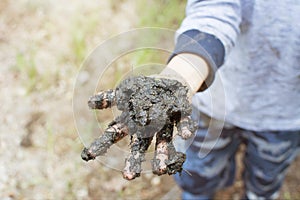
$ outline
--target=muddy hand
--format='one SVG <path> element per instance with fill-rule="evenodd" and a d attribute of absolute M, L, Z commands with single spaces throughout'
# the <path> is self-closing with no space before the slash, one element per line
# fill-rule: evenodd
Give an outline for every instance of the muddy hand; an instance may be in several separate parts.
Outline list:
<path fill-rule="evenodd" d="M 103 135 L 98 138 L 88 147 L 83 150 L 82 155 L 82 159 L 87 161 L 93 159 L 106 153 L 109 147 L 123 138 L 127 135 L 131 137 L 130 154 L 125 161 L 125 167 L 123 171 L 123 177 L 129 181 L 139 176 L 142 170 L 141 164 L 145 159 L 145 153 L 150 145 L 153 138 L 156 133 L 156 139 L 155 154 L 152 161 L 153 173 L 158 175 L 167 174 L 174 174 L 182 171 L 182 165 L 185 160 L 185 154 L 177 152 L 172 142 L 174 126 L 176 127 L 180 136 L 184 139 L 191 137 L 195 131 L 196 125 L 189 116 L 191 113 L 191 108 L 187 97 L 188 89 L 179 82 L 175 80 L 160 78 L 160 79 L 141 76 L 127 78 L 114 90 L 109 90 L 96 94 L 89 99 L 88 104 L 91 109 L 105 109 L 116 105 L 118 109 L 123 113 L 113 121 L 105 131 Z"/>

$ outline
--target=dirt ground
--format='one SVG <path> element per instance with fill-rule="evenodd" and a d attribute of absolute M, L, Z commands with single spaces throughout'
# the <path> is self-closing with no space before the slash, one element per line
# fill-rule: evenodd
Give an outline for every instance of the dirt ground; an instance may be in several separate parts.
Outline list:
<path fill-rule="evenodd" d="M 77 133 L 73 115 L 72 101 L 74 83 L 79 69 L 85 57 L 100 43 L 115 34 L 137 27 L 139 17 L 137 17 L 136 1 L 100 1 L 91 1 L 75 0 L 71 2 L 64 0 L 0 0 L 0 93 L 1 97 L 0 112 L 0 199 L 166 199 L 180 199 L 180 191 L 170 176 L 157 177 L 149 173 L 143 173 L 141 177 L 131 182 L 123 180 L 120 171 L 108 167 L 100 162 L 83 162 L 80 156 L 83 145 Z M 286 180 L 281 191 L 280 199 L 300 199 L 300 159 L 297 159 L 288 172 Z M 238 179 L 235 186 L 218 194 L 217 199 L 238 199 L 242 192 L 242 182 Z M 102 114 L 102 120 L 106 122 L 113 120 L 110 115 Z M 89 95 L 83 103 L 83 107 L 88 109 L 87 102 Z M 121 145 L 126 146 L 128 141 L 124 141 Z"/>

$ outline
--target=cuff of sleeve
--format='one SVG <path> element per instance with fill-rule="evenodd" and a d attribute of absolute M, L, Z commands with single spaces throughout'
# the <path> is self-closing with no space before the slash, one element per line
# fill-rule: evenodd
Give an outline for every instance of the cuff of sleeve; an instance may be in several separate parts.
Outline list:
<path fill-rule="evenodd" d="M 192 29 L 194 30 L 189 30 L 183 33 L 178 37 L 174 52 L 169 59 L 169 61 L 178 54 L 183 53 L 190 53 L 198 55 L 202 57 L 206 61 L 210 68 L 208 76 L 202 86 L 200 87 L 199 91 L 203 91 L 212 84 L 216 70 L 223 64 L 225 55 L 225 50 L 224 46 L 220 40 L 214 36 L 210 34 L 198 31 L 200 30 Z"/>

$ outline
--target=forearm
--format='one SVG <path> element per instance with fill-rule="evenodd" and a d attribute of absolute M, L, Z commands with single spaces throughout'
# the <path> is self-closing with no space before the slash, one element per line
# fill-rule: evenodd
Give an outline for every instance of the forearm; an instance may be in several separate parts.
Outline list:
<path fill-rule="evenodd" d="M 177 76 L 172 78 L 178 78 L 185 82 L 190 88 L 190 89 L 193 94 L 197 92 L 208 76 L 210 70 L 208 65 L 205 60 L 201 57 L 195 54 L 187 53 L 182 53 L 173 57 L 169 62 L 166 67 L 161 73 L 162 76 Z"/>
<path fill-rule="evenodd" d="M 173 53 L 166 68 L 162 73 L 163 75 L 172 74 L 172 70 L 175 77 L 179 75 L 182 80 L 190 87 L 192 93 L 202 91 L 211 85 L 214 79 L 215 73 L 219 67 L 223 65 L 226 53 L 227 55 L 230 48 L 234 45 L 237 35 L 239 32 L 239 25 L 241 21 L 241 7 L 239 1 L 231 0 L 220 1 L 222 0 L 201 1 L 189 0 L 188 3 L 186 17 L 182 23 L 180 28 L 177 32 L 176 45 Z"/>
<path fill-rule="evenodd" d="M 188 0 L 186 10 L 186 16 L 177 32 L 178 36 L 189 30 L 194 29 L 204 33 L 207 33 L 213 35 L 221 41 L 224 46 L 226 56 L 230 51 L 230 50 L 234 45 L 237 37 L 240 32 L 240 24 L 242 20 L 242 9 L 240 1 L 236 0 L 211 0 L 207 1 L 203 0 Z"/>
<path fill-rule="evenodd" d="M 172 78 L 176 78 L 179 75 L 187 84 L 187 85 L 191 87 L 190 90 L 193 93 L 205 90 L 205 89 L 211 85 L 214 79 L 215 73 L 219 67 L 223 64 L 224 60 L 224 56 L 225 50 L 223 45 L 221 41 L 213 35 L 201 32 L 197 30 L 189 30 L 182 34 L 178 37 L 174 51 L 169 60 L 167 68 L 163 72 L 163 74 L 167 74 L 166 71 L 172 71 L 171 68 L 176 72 L 170 75 L 176 76 Z"/>

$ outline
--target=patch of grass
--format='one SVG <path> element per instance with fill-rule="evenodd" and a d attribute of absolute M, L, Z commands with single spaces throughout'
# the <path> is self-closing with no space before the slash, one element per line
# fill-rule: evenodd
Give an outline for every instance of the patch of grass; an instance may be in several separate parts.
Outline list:
<path fill-rule="evenodd" d="M 35 90 L 38 77 L 39 73 L 36 66 L 34 59 L 35 52 L 29 51 L 29 54 L 25 55 L 24 53 L 20 53 L 20 51 L 16 56 L 16 64 L 14 67 L 15 71 L 19 73 L 23 79 L 23 84 L 25 87 L 27 93 L 29 93 Z"/>
<path fill-rule="evenodd" d="M 175 30 L 179 28 L 180 24 L 184 17 L 185 11 L 186 1 L 178 0 L 156 0 L 152 1 L 139 1 L 137 8 L 137 12 L 139 17 L 139 26 L 144 27 L 154 27 L 165 28 Z M 144 51 L 137 54 L 135 58 L 135 64 L 139 65 L 145 63 L 154 62 L 164 63 L 167 61 L 166 56 L 159 53 L 155 51 L 144 50 Z M 146 38 L 147 40 L 155 42 L 163 42 L 163 39 L 158 35 L 156 34 Z M 173 42 L 174 38 L 167 38 Z"/>
<path fill-rule="evenodd" d="M 72 34 L 72 42 L 71 40 L 72 46 L 71 44 L 75 63 L 79 63 L 82 62 L 85 57 L 87 53 L 86 41 L 85 40 L 86 34 L 83 30 L 79 30 L 77 31 L 73 31 Z"/>
<path fill-rule="evenodd" d="M 284 192 L 283 194 L 283 198 L 286 200 L 291 200 L 292 199 L 290 193 L 288 192 Z"/>
<path fill-rule="evenodd" d="M 51 72 L 50 70 L 44 69 L 43 72 L 39 71 L 35 60 L 36 58 L 36 51 L 34 50 L 29 50 L 25 53 L 18 52 L 15 58 L 16 60 L 14 67 L 13 65 L 12 70 L 13 71 L 20 76 L 22 83 L 27 95 L 33 92 L 39 92 L 47 90 L 50 87 L 57 82 L 58 76 L 59 76 L 58 71 Z"/>
<path fill-rule="evenodd" d="M 38 73 L 33 57 L 33 53 L 30 53 L 28 58 L 22 53 L 18 53 L 16 57 L 16 66 L 17 70 L 18 70 L 23 73 L 26 74 L 29 79 L 35 79 L 38 74 Z"/>
<path fill-rule="evenodd" d="M 138 66 L 142 64 L 153 63 L 165 63 L 167 60 L 167 53 L 162 51 L 151 49 L 143 49 L 135 54 L 132 60 L 133 64 L 133 66 Z M 150 68 L 146 69 L 144 67 L 144 70 L 148 71 L 148 73 L 151 73 L 151 69 Z M 155 38 L 158 40 L 161 38 Z M 147 75 L 147 72 L 145 72 L 146 73 Z"/>
<path fill-rule="evenodd" d="M 54 148 L 55 142 L 54 131 L 52 125 L 48 123 L 46 123 L 47 137 L 47 150 L 48 154 L 52 156 L 54 153 Z"/>
<path fill-rule="evenodd" d="M 186 1 L 180 0 L 156 0 L 152 1 L 139 1 L 138 7 L 137 11 L 140 17 L 140 26 L 157 27 L 167 28 L 172 29 L 177 29 L 179 26 L 183 18 L 184 18 L 185 12 Z"/>
<path fill-rule="evenodd" d="M 70 47 L 72 50 L 71 52 L 72 56 L 72 60 L 75 65 L 79 67 L 81 63 L 82 63 L 89 52 L 88 51 L 88 43 L 87 43 L 93 36 L 97 34 L 96 31 L 100 21 L 99 18 L 98 14 L 99 10 L 95 10 L 95 11 L 88 13 L 85 15 L 79 15 L 75 17 L 72 21 L 71 36 Z"/>

